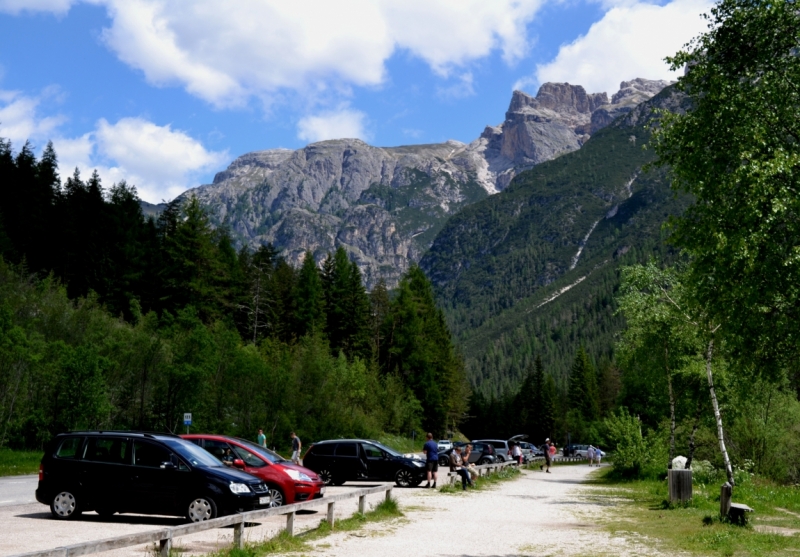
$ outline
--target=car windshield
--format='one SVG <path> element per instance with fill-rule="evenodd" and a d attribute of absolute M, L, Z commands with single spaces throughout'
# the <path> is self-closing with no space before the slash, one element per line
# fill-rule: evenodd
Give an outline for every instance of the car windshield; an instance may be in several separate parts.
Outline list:
<path fill-rule="evenodd" d="M 395 457 L 402 456 L 401 454 L 394 450 L 378 442 L 371 442 L 371 443 L 382 450 L 386 452 L 391 456 Z"/>
<path fill-rule="evenodd" d="M 245 446 L 249 450 L 259 455 L 273 463 L 276 463 L 289 462 L 278 454 L 266 448 L 245 439 L 236 438 L 236 441 Z"/>
<path fill-rule="evenodd" d="M 169 439 L 162 442 L 180 456 L 189 462 L 191 465 L 199 467 L 222 467 L 223 463 L 205 450 L 190 442 L 182 439 Z"/>

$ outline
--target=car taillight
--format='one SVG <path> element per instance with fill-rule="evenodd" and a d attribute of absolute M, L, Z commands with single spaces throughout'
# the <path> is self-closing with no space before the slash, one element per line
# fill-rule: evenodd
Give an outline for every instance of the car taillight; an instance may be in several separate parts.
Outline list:
<path fill-rule="evenodd" d="M 40 464 L 39 469 L 39 473 L 38 477 L 39 481 L 42 481 L 44 476 L 44 471 L 43 466 L 44 465 Z"/>

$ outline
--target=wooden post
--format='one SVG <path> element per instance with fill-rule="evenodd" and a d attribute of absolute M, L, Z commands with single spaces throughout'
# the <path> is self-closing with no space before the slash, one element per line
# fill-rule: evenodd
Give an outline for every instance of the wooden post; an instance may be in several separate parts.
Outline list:
<path fill-rule="evenodd" d="M 392 496 L 392 488 L 388 488 L 386 491 L 385 496 L 385 501 L 388 502 L 391 500 Z"/>
<path fill-rule="evenodd" d="M 366 502 L 366 497 L 365 495 L 361 495 L 360 497 L 359 495 L 358 511 L 361 515 L 365 514 Z"/>
<path fill-rule="evenodd" d="M 286 532 L 291 536 L 293 536 L 295 513 L 296 512 L 289 512 L 291 513 L 287 513 Z"/>
<path fill-rule="evenodd" d="M 720 507 L 720 517 L 724 519 L 728 516 L 731 507 L 732 487 L 730 483 L 727 482 L 721 486 Z"/>
<path fill-rule="evenodd" d="M 159 541 L 159 551 L 160 557 L 169 557 L 170 551 L 171 551 L 172 541 L 171 537 L 167 538 Z"/>
<path fill-rule="evenodd" d="M 244 549 L 244 528 L 245 524 L 243 519 L 242 522 L 238 523 L 234 525 L 234 547 L 237 549 Z"/>
<path fill-rule="evenodd" d="M 686 502 L 692 499 L 692 471 L 683 469 L 668 469 L 668 480 L 669 502 Z"/>
<path fill-rule="evenodd" d="M 327 510 L 327 521 L 332 530 L 334 527 L 335 519 L 334 515 L 335 511 L 335 502 L 329 502 Z"/>

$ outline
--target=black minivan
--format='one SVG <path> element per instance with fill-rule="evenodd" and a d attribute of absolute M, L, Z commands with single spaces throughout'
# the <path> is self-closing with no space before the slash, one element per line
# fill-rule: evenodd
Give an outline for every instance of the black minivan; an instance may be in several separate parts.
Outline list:
<path fill-rule="evenodd" d="M 312 444 L 303 458 L 303 465 L 316 473 L 327 485 L 341 485 L 347 481 L 366 480 L 395 481 L 398 486 L 411 487 L 419 485 L 425 478 L 426 473 L 425 462 L 417 457 L 401 454 L 373 440 L 349 439 L 323 441 Z"/>
<path fill-rule="evenodd" d="M 169 434 L 155 434 L 135 432 L 89 431 L 60 434 L 47 445 L 40 466 L 36 500 L 49 506 L 54 517 L 60 519 L 72 519 L 87 511 L 93 510 L 103 517 L 117 513 L 135 513 L 184 516 L 191 521 L 198 522 L 239 511 L 245 511 L 269 506 L 268 488 L 260 479 L 240 471 L 226 467 L 209 453 L 190 442 Z"/>

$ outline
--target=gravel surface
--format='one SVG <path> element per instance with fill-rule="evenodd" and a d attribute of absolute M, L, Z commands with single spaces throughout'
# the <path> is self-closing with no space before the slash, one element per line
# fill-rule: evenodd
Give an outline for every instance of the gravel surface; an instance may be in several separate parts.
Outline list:
<path fill-rule="evenodd" d="M 622 538 L 615 538 L 596 526 L 610 502 L 597 497 L 588 497 L 582 483 L 594 469 L 584 465 L 555 466 L 551 475 L 536 471 L 524 471 L 521 477 L 478 492 L 447 494 L 421 488 L 405 489 L 395 488 L 393 492 L 405 513 L 404 518 L 382 523 L 374 523 L 357 532 L 337 533 L 317 541 L 315 554 L 345 557 L 413 556 L 464 557 L 490 556 L 495 557 L 560 555 L 623 556 L 658 555 L 644 546 Z M 0 507 L 0 557 L 181 524 L 181 519 L 124 515 L 103 519 L 93 513 L 87 513 L 77 521 L 63 522 L 51 518 L 48 507 L 38 504 Z M 234 532 L 229 528 L 203 532 L 175 540 L 175 547 L 184 555 L 206 553 L 230 546 Z M 285 518 L 277 517 L 261 521 L 246 529 L 246 540 L 253 542 L 274 536 L 285 526 Z M 296 532 L 315 527 L 325 518 L 326 507 L 323 503 L 318 511 L 297 515 L 295 523 Z M 153 557 L 152 547 L 139 546 L 97 554 L 104 557 Z M 337 520 L 350 516 L 358 509 L 356 498 L 337 504 Z M 333 494 L 377 484 L 356 482 L 328 489 Z M 383 493 L 368 497 L 368 505 L 376 505 L 383 499 Z"/>

